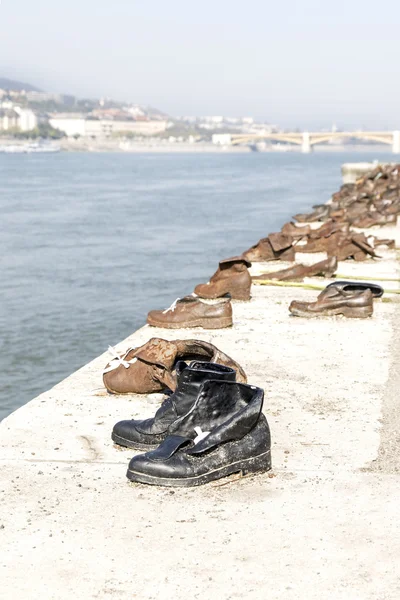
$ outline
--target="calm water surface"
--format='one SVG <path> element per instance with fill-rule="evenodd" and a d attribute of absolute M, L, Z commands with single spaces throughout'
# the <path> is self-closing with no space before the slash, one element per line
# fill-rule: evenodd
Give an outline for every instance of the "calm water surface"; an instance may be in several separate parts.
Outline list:
<path fill-rule="evenodd" d="M 3 375 L 0 390 L 0 419 L 19 407 L 128 335 L 144 323 L 148 309 L 168 307 L 176 297 L 192 292 L 195 284 L 207 280 L 216 268 L 219 259 L 240 253 L 260 238 L 279 228 L 292 214 L 309 209 L 312 204 L 325 202 L 341 183 L 340 168 L 342 162 L 394 158 L 374 152 L 362 154 L 318 153 L 312 155 L 258 153 L 233 155 L 171 154 L 160 155 L 110 154 L 0 155 L 0 194 L 1 216 L 0 257 L 1 294 L 0 307 L 0 371 Z"/>

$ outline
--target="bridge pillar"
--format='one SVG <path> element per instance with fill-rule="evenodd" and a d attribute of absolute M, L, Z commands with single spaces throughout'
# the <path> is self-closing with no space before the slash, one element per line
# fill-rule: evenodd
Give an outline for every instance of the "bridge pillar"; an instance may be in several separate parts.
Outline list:
<path fill-rule="evenodd" d="M 393 143 L 392 147 L 393 153 L 398 154 L 400 154 L 400 131 L 394 131 L 393 134 Z"/>
<path fill-rule="evenodd" d="M 310 141 L 310 135 L 308 132 L 304 132 L 302 135 L 302 144 L 301 149 L 302 153 L 310 153 L 312 149 Z"/>

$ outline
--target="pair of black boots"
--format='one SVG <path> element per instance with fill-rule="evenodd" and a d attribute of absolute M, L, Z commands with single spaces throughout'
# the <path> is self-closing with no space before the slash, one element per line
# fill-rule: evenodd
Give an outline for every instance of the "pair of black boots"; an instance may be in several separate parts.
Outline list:
<path fill-rule="evenodd" d="M 122 446 L 147 451 L 136 456 L 130 462 L 126 477 L 132 481 L 155 485 L 188 487 L 200 485 L 239 472 L 243 474 L 267 471 L 271 468 L 270 431 L 266 418 L 262 413 L 264 394 L 263 389 L 235 382 L 236 374 L 233 369 L 219 364 L 194 361 L 187 365 L 184 361 L 177 364 L 178 384 L 175 392 L 165 400 L 152 419 L 121 421 L 115 425 L 112 434 L 113 441 Z"/>

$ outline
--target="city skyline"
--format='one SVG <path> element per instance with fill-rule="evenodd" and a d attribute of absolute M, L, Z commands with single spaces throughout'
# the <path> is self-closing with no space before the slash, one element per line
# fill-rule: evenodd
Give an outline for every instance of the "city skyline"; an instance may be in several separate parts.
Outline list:
<path fill-rule="evenodd" d="M 400 6 L 392 0 L 383 0 L 378 7 L 370 1 L 346 3 L 342 0 L 322 8 L 316 0 L 292 1 L 279 6 L 269 2 L 249 0 L 244 13 L 242 4 L 206 0 L 196 14 L 181 0 L 173 0 L 167 5 L 155 0 L 150 7 L 117 0 L 112 4 L 103 0 L 88 0 L 83 4 L 73 0 L 61 8 L 49 0 L 44 0 L 39 4 L 18 0 L 12 4 L 4 1 L 0 6 L 0 71 L 3 76 L 30 81 L 43 89 L 85 97 L 110 97 L 156 107 L 170 115 L 211 115 L 252 116 L 256 119 L 279 124 L 283 128 L 320 129 L 336 122 L 340 128 L 392 129 L 399 126 L 400 85 L 397 81 L 397 32 L 400 19 Z"/>

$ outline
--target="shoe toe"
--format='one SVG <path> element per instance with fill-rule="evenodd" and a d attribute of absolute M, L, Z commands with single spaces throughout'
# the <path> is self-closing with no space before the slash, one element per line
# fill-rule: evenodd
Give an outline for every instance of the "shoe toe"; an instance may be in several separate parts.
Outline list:
<path fill-rule="evenodd" d="M 135 441 L 135 439 L 140 437 L 140 433 L 136 430 L 135 425 L 133 420 L 124 420 L 115 424 L 113 428 L 112 435 L 113 439 L 116 436 L 125 440 L 131 441 Z"/>
<path fill-rule="evenodd" d="M 210 287 L 207 283 L 203 283 L 197 285 L 194 290 L 194 293 L 201 297 L 202 296 L 207 296 L 207 292 L 209 292 Z"/>

